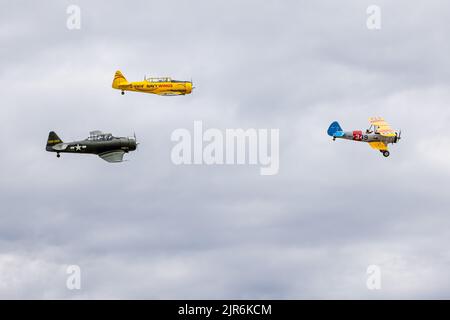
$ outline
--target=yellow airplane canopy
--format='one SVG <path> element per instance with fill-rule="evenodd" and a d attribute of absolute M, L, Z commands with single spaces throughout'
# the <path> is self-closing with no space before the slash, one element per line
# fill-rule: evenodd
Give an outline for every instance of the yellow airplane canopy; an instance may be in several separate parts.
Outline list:
<path fill-rule="evenodd" d="M 144 79 L 147 81 L 152 82 L 170 82 L 173 80 L 169 77 L 149 77 Z"/>

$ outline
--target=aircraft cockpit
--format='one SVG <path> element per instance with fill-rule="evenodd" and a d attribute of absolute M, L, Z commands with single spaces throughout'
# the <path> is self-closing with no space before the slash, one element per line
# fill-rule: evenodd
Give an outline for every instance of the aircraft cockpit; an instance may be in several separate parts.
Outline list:
<path fill-rule="evenodd" d="M 168 77 L 149 77 L 144 79 L 147 81 L 150 82 L 172 82 L 172 79 Z"/>
<path fill-rule="evenodd" d="M 100 131 L 93 131 L 89 133 L 91 134 L 87 140 L 92 141 L 108 141 L 113 140 L 114 136 L 110 133 L 103 133 Z"/>
<path fill-rule="evenodd" d="M 366 134 L 371 134 L 373 133 L 378 134 L 378 126 L 371 125 L 366 131 Z"/>

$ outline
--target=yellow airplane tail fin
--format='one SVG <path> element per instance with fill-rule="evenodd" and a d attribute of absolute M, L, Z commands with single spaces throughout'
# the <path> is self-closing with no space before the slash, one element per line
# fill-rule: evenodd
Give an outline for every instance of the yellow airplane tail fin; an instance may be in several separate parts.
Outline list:
<path fill-rule="evenodd" d="M 128 82 L 121 72 L 122 71 L 117 70 L 115 74 L 114 79 L 112 85 L 113 88 L 119 88 L 117 87 L 121 84 L 123 84 Z"/>

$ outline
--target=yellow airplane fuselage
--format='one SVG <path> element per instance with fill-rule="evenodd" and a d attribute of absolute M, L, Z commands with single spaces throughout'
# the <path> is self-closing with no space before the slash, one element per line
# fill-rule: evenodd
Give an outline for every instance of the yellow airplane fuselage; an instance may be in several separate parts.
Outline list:
<path fill-rule="evenodd" d="M 125 91 L 131 91 L 147 93 L 170 96 L 173 95 L 184 95 L 192 93 L 192 82 L 188 81 L 181 81 L 173 80 L 169 78 L 153 78 L 145 79 L 144 81 L 130 82 L 127 81 L 120 71 L 117 71 L 113 80 L 112 87 L 115 89 L 121 90 L 123 95 Z"/>

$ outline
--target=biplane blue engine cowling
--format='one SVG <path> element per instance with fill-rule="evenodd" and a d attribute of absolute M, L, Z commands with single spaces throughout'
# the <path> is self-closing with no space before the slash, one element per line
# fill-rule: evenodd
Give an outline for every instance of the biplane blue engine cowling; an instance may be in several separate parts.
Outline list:
<path fill-rule="evenodd" d="M 340 124 L 336 121 L 334 121 L 329 127 L 327 132 L 329 136 L 336 137 L 340 137 L 344 135 L 343 129 L 341 128 Z"/>

